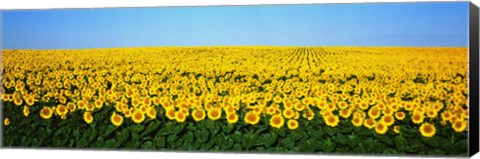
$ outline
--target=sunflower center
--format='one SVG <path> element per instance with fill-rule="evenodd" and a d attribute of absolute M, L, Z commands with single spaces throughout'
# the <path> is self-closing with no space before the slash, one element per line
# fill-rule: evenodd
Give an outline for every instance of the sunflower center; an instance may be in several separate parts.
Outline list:
<path fill-rule="evenodd" d="M 462 127 L 463 124 L 460 122 L 455 122 L 454 126 L 458 129 Z"/>
<path fill-rule="evenodd" d="M 385 116 L 384 121 L 388 123 L 392 122 L 392 118 L 390 117 L 386 117 Z"/>
<path fill-rule="evenodd" d="M 335 122 L 335 118 L 332 116 L 331 115 L 328 119 L 329 123 L 334 123 Z"/>
<path fill-rule="evenodd" d="M 198 111 L 196 112 L 195 113 L 195 117 L 197 118 L 201 118 L 203 116 L 202 112 Z"/>
<path fill-rule="evenodd" d="M 420 116 L 419 115 L 415 115 L 414 114 L 413 119 L 417 121 L 420 120 Z"/>
<path fill-rule="evenodd" d="M 184 114 L 183 113 L 179 113 L 178 116 L 178 118 L 183 119 L 184 118 Z"/>
<path fill-rule="evenodd" d="M 380 130 L 383 130 L 384 128 L 383 124 L 377 124 L 376 128 Z"/>
<path fill-rule="evenodd" d="M 255 121 L 256 120 L 256 116 L 253 114 L 249 114 L 247 117 L 248 120 L 251 121 Z"/>
<path fill-rule="evenodd" d="M 281 123 L 281 119 L 279 117 L 275 117 L 277 118 L 274 118 L 273 123 L 277 125 Z"/>
<path fill-rule="evenodd" d="M 113 119 L 114 119 L 114 121 L 118 123 L 119 121 L 120 123 L 121 118 L 119 116 L 115 115 Z"/>
<path fill-rule="evenodd" d="M 213 117 L 217 117 L 219 115 L 217 110 L 213 110 L 211 114 Z"/>
<path fill-rule="evenodd" d="M 296 126 L 296 122 L 290 122 L 290 126 L 293 127 L 295 127 Z"/>
<path fill-rule="evenodd" d="M 50 110 L 48 109 L 43 109 L 42 112 L 43 115 L 49 115 L 50 114 Z"/>
<path fill-rule="evenodd" d="M 356 118 L 354 119 L 354 123 L 359 123 L 360 121 L 360 119 Z"/>
<path fill-rule="evenodd" d="M 174 116 L 175 115 L 175 111 L 172 109 L 168 111 L 168 113 L 170 116 Z"/>
<path fill-rule="evenodd" d="M 234 120 L 235 119 L 235 115 L 234 114 L 230 114 L 228 117 L 229 120 Z"/>
<path fill-rule="evenodd" d="M 433 130 L 431 126 L 427 125 L 424 127 L 424 131 L 427 133 L 431 133 Z"/>
<path fill-rule="evenodd" d="M 140 113 L 135 113 L 134 117 L 136 118 L 134 119 L 140 120 L 142 118 L 142 114 Z"/>

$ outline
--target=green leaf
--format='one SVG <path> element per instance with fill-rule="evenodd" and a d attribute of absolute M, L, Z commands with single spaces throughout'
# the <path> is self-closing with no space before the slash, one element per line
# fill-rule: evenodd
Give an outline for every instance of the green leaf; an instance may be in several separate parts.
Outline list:
<path fill-rule="evenodd" d="M 106 137 L 112 133 L 115 129 L 115 126 L 111 125 L 110 125 L 108 126 L 107 127 L 107 128 L 103 134 L 100 136 L 105 137 Z"/>
<path fill-rule="evenodd" d="M 378 138 L 378 140 L 388 144 L 389 145 L 391 145 L 392 147 L 393 143 L 393 142 L 391 138 L 389 138 L 386 134 L 384 135 L 376 134 L 374 135 L 377 140 Z"/>
<path fill-rule="evenodd" d="M 161 122 L 155 121 L 151 121 L 145 130 L 141 135 L 142 136 L 144 136 L 152 132 L 158 128 L 161 124 Z"/>
<path fill-rule="evenodd" d="M 145 128 L 145 126 L 141 125 L 133 125 L 131 128 L 132 132 L 138 133 L 142 132 Z"/>
<path fill-rule="evenodd" d="M 225 126 L 222 126 L 222 131 L 227 134 L 231 132 L 235 127 L 233 124 L 229 124 Z"/>
<path fill-rule="evenodd" d="M 330 136 L 332 136 L 337 133 L 336 128 L 331 127 L 329 126 L 325 126 L 324 129 L 326 133 Z"/>
<path fill-rule="evenodd" d="M 194 141 L 194 136 L 192 132 L 187 132 L 184 137 L 185 138 L 185 142 L 188 143 L 193 143 Z"/>
<path fill-rule="evenodd" d="M 329 137 L 326 141 L 321 144 L 321 146 L 320 146 L 323 151 L 329 153 L 329 152 L 333 152 L 335 150 L 336 146 L 336 145 L 333 141 L 332 143 Z"/>
<path fill-rule="evenodd" d="M 404 138 L 401 136 L 396 136 L 395 138 L 394 136 L 394 141 L 396 148 L 399 152 L 405 152 L 405 147 L 406 143 L 405 138 Z"/>
<path fill-rule="evenodd" d="M 214 141 L 216 145 L 223 146 L 224 143 L 226 142 L 225 137 L 223 134 L 218 134 L 220 135 L 217 135 L 212 138 Z"/>
<path fill-rule="evenodd" d="M 144 149 L 153 149 L 154 147 L 154 146 L 153 142 L 149 141 L 147 141 L 141 145 L 141 148 Z"/>
<path fill-rule="evenodd" d="M 262 135 L 260 141 L 261 139 L 261 142 L 266 146 L 264 147 L 269 147 L 271 146 L 277 141 L 278 135 L 277 135 L 274 133 L 270 133 L 268 134 Z"/>
<path fill-rule="evenodd" d="M 116 140 L 114 139 L 110 139 L 105 142 L 105 147 L 112 148 L 117 148 Z"/>
<path fill-rule="evenodd" d="M 202 145 L 201 149 L 204 150 L 208 150 L 215 145 L 215 142 L 213 140 L 209 140 L 208 142 Z"/>
<path fill-rule="evenodd" d="M 352 148 L 358 146 L 358 145 L 360 142 L 360 138 L 355 135 L 350 135 L 348 136 L 348 140 L 347 144 Z"/>
<path fill-rule="evenodd" d="M 194 133 L 196 139 L 202 143 L 206 142 L 209 138 L 209 132 L 203 129 L 201 131 L 197 132 Z"/>
<path fill-rule="evenodd" d="M 234 139 L 231 139 L 227 138 L 222 146 L 223 149 L 226 150 L 230 149 L 235 143 L 233 140 Z"/>
<path fill-rule="evenodd" d="M 357 130 L 357 134 L 361 136 L 371 136 L 373 133 L 373 131 L 369 129 L 365 128 L 360 128 Z"/>
<path fill-rule="evenodd" d="M 347 145 L 347 138 L 346 136 L 341 134 L 337 134 L 334 138 L 333 136 L 333 140 L 337 143 L 343 145 Z"/>
<path fill-rule="evenodd" d="M 243 135 L 243 141 L 242 143 L 244 148 L 248 150 L 255 144 L 256 140 L 256 139 L 255 135 L 251 133 L 246 133 L 248 134 Z"/>
<path fill-rule="evenodd" d="M 153 141 L 156 147 L 159 148 L 165 148 L 166 144 L 166 141 L 165 136 L 156 136 Z"/>
<path fill-rule="evenodd" d="M 308 153 L 315 152 L 315 151 L 317 148 L 317 144 L 315 143 L 316 142 L 310 139 L 306 139 L 308 140 L 303 140 L 299 143 L 299 147 L 302 152 L 306 152 Z"/>

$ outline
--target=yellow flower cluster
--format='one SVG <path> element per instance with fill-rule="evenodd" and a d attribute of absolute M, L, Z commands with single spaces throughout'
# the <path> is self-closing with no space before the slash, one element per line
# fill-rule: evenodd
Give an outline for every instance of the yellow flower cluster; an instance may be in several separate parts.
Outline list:
<path fill-rule="evenodd" d="M 373 129 L 379 134 L 386 134 L 391 127 L 395 133 L 402 133 L 399 124 L 408 117 L 412 123 L 421 125 L 419 130 L 423 136 L 428 137 L 435 135 L 435 126 L 451 125 L 455 132 L 464 132 L 467 128 L 468 114 L 467 84 L 468 64 L 466 48 L 399 48 L 377 47 L 163 47 L 153 48 L 95 49 L 71 50 L 7 50 L 3 51 L 4 73 L 2 79 L 1 100 L 23 107 L 24 116 L 29 117 L 31 107 L 41 107 L 40 116 L 45 119 L 56 117 L 67 119 L 69 114 L 76 111 L 83 113 L 84 121 L 89 124 L 95 122 L 94 113 L 105 107 L 114 107 L 110 120 L 113 125 L 120 126 L 128 120 L 138 124 L 164 116 L 178 122 L 210 120 L 215 121 L 224 120 L 229 124 L 234 124 L 240 121 L 253 125 L 260 123 L 262 118 L 267 118 L 272 128 L 286 127 L 292 130 L 299 128 L 299 119 L 303 117 L 306 121 L 321 120 L 328 126 L 335 127 L 343 120 L 348 120 L 353 126 Z M 434 121 L 439 121 L 440 125 L 433 125 Z M 3 121 L 8 126 L 8 118 Z"/>

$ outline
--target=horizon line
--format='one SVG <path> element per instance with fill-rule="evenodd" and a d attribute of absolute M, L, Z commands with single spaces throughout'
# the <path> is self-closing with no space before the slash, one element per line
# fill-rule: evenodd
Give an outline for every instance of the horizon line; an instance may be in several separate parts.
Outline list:
<path fill-rule="evenodd" d="M 37 48 L 1 48 L 0 50 L 35 50 L 79 50 L 102 49 L 122 49 L 155 48 L 191 48 L 212 47 L 367 47 L 390 48 L 469 48 L 469 46 L 408 46 L 410 45 L 398 46 L 394 45 L 390 46 L 380 46 L 358 45 L 310 45 L 306 46 L 302 45 L 194 45 L 188 46 L 176 45 L 173 45 L 169 46 L 141 46 L 113 47 L 91 47 L 85 48 L 87 47 L 79 48 L 55 48 L 51 49 Z"/>

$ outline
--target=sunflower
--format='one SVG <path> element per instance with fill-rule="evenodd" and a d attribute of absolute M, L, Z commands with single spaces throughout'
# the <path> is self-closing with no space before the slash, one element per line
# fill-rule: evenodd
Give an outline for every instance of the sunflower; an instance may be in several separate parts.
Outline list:
<path fill-rule="evenodd" d="M 209 111 L 208 112 L 208 117 L 209 119 L 214 121 L 220 118 L 222 114 L 222 113 L 221 109 L 217 108 L 214 108 Z"/>
<path fill-rule="evenodd" d="M 284 124 L 284 118 L 280 115 L 275 115 L 271 117 L 269 121 L 269 123 L 272 127 L 277 128 L 281 128 Z"/>
<path fill-rule="evenodd" d="M 150 97 L 146 97 L 142 100 L 142 104 L 146 106 L 150 106 L 152 103 L 152 101 Z"/>
<path fill-rule="evenodd" d="M 131 117 L 134 123 L 138 124 L 142 123 L 145 119 L 145 114 L 144 114 L 139 110 L 134 111 L 131 116 Z"/>
<path fill-rule="evenodd" d="M 149 118 L 154 119 L 156 118 L 157 112 L 154 107 L 149 107 L 147 110 L 146 114 Z"/>
<path fill-rule="evenodd" d="M 244 121 L 248 124 L 254 125 L 258 123 L 260 121 L 260 117 L 256 114 L 253 112 L 251 111 L 247 113 L 246 114 L 244 118 Z"/>
<path fill-rule="evenodd" d="M 386 108 L 382 111 L 384 115 L 393 115 L 394 113 L 394 111 L 390 108 Z"/>
<path fill-rule="evenodd" d="M 4 125 L 7 126 L 11 123 L 10 122 L 9 118 L 5 117 L 4 120 Z"/>
<path fill-rule="evenodd" d="M 388 126 L 383 122 L 377 122 L 375 125 L 375 129 L 376 133 L 381 134 L 385 134 L 387 132 L 388 128 Z"/>
<path fill-rule="evenodd" d="M 358 127 L 362 126 L 364 119 L 360 117 L 353 117 L 352 121 L 351 121 L 354 126 Z"/>
<path fill-rule="evenodd" d="M 296 120 L 290 119 L 289 121 L 288 119 L 287 125 L 288 129 L 293 130 L 297 129 L 299 125 L 298 121 Z"/>
<path fill-rule="evenodd" d="M 343 118 L 349 118 L 350 117 L 352 113 L 351 109 L 344 109 L 340 110 L 340 116 Z"/>
<path fill-rule="evenodd" d="M 313 119 L 315 114 L 314 113 L 311 109 L 306 109 L 303 114 L 303 117 L 310 121 Z"/>
<path fill-rule="evenodd" d="M 33 97 L 29 97 L 25 99 L 25 103 L 29 106 L 33 106 L 35 101 Z"/>
<path fill-rule="evenodd" d="M 324 118 L 326 125 L 333 127 L 337 126 L 339 122 L 339 117 L 335 115 L 329 115 Z"/>
<path fill-rule="evenodd" d="M 85 103 L 83 100 L 81 100 L 77 102 L 78 109 L 84 109 L 86 104 Z"/>
<path fill-rule="evenodd" d="M 283 112 L 283 116 L 288 119 L 293 118 L 295 116 L 295 112 L 291 109 L 284 109 Z"/>
<path fill-rule="evenodd" d="M 388 115 L 384 115 L 383 117 L 382 115 L 381 121 L 385 123 L 384 124 L 387 126 L 390 126 L 394 124 L 395 120 L 393 116 Z"/>
<path fill-rule="evenodd" d="M 370 129 L 374 127 L 376 123 L 377 122 L 373 119 L 369 118 L 370 119 L 366 119 L 363 124 L 366 128 Z"/>
<path fill-rule="evenodd" d="M 405 114 L 404 112 L 400 111 L 396 112 L 395 111 L 395 116 L 397 120 L 401 120 L 400 121 L 404 119 L 406 115 Z"/>
<path fill-rule="evenodd" d="M 15 97 L 14 100 L 14 104 L 17 106 L 19 106 L 23 104 L 23 102 L 22 98 L 18 97 Z"/>
<path fill-rule="evenodd" d="M 368 113 L 369 117 L 373 119 L 378 119 L 376 118 L 380 117 L 380 110 L 377 109 L 377 108 L 373 108 L 369 110 Z"/>
<path fill-rule="evenodd" d="M 364 110 L 368 109 L 369 105 L 367 102 L 361 102 L 359 106 L 360 109 Z"/>
<path fill-rule="evenodd" d="M 60 116 L 64 115 L 68 113 L 68 110 L 65 106 L 60 104 L 61 105 L 57 106 L 56 111 L 56 113 Z"/>
<path fill-rule="evenodd" d="M 93 104 L 89 103 L 87 103 L 85 109 L 88 111 L 93 111 L 95 108 Z"/>
<path fill-rule="evenodd" d="M 393 131 L 398 134 L 400 133 L 400 128 L 397 124 L 395 127 L 394 125 Z"/>
<path fill-rule="evenodd" d="M 94 105 L 95 107 L 100 109 L 100 107 L 101 109 L 103 105 L 103 101 L 99 99 L 97 99 L 94 103 Z"/>
<path fill-rule="evenodd" d="M 430 137 L 434 136 L 436 132 L 436 128 L 434 127 L 435 126 L 429 123 L 423 123 L 420 127 L 419 129 L 422 136 L 426 137 Z"/>
<path fill-rule="evenodd" d="M 239 117 L 238 116 L 236 113 L 227 113 L 226 119 L 227 117 L 227 121 L 229 124 L 233 124 L 237 122 Z"/>
<path fill-rule="evenodd" d="M 67 98 L 63 96 L 61 96 L 57 99 L 59 100 L 61 104 L 65 104 L 67 100 Z"/>
<path fill-rule="evenodd" d="M 50 119 L 52 116 L 53 112 L 51 108 L 49 107 L 43 107 L 40 112 L 40 116 L 44 119 Z"/>
<path fill-rule="evenodd" d="M 25 106 L 23 108 L 23 113 L 25 117 L 28 117 L 30 113 L 30 111 L 29 107 Z"/>
<path fill-rule="evenodd" d="M 175 119 L 175 111 L 176 113 L 175 109 L 170 107 L 171 108 L 167 108 L 166 111 L 166 115 L 168 119 L 173 120 Z"/>
<path fill-rule="evenodd" d="M 432 118 L 433 119 L 437 117 L 437 112 L 435 110 L 431 109 L 427 109 L 426 112 L 425 112 L 428 118 Z"/>
<path fill-rule="evenodd" d="M 136 98 L 135 98 L 131 100 L 131 104 L 135 107 L 138 107 L 140 105 L 140 101 Z"/>
<path fill-rule="evenodd" d="M 124 109 L 123 112 L 122 112 L 125 118 L 130 118 L 132 114 L 133 113 L 129 110 L 131 109 L 126 108 L 128 109 Z"/>
<path fill-rule="evenodd" d="M 441 115 L 442 119 L 448 121 L 450 121 L 453 116 L 450 111 L 444 111 Z"/>
<path fill-rule="evenodd" d="M 84 112 L 83 118 L 84 116 L 84 121 L 88 124 L 92 123 L 94 119 L 90 112 L 86 111 L 87 112 Z"/>
<path fill-rule="evenodd" d="M 303 111 L 305 109 L 305 105 L 300 102 L 299 102 L 294 105 L 294 109 L 298 111 Z"/>
<path fill-rule="evenodd" d="M 123 123 L 123 117 L 119 115 L 114 112 L 113 114 L 112 112 L 112 115 L 110 119 L 111 119 L 112 124 L 118 127 L 119 126 Z"/>
<path fill-rule="evenodd" d="M 467 123 L 461 120 L 457 120 L 452 123 L 452 128 L 453 128 L 455 132 L 463 132 L 467 127 Z"/>
<path fill-rule="evenodd" d="M 153 104 L 157 106 L 161 104 L 161 102 L 160 98 L 156 97 L 154 97 L 153 100 Z"/>
<path fill-rule="evenodd" d="M 445 120 L 441 120 L 440 124 L 443 126 L 445 126 L 447 123 L 447 121 Z"/>
<path fill-rule="evenodd" d="M 228 114 L 235 113 L 235 108 L 233 106 L 229 105 L 225 107 L 224 106 L 224 111 Z"/>
<path fill-rule="evenodd" d="M 175 111 L 175 120 L 180 123 L 183 123 L 186 119 L 187 116 L 181 111 L 177 111 L 176 113 Z"/>
<path fill-rule="evenodd" d="M 411 118 L 413 123 L 417 124 L 421 124 L 424 120 L 424 118 L 423 114 L 418 113 L 414 113 L 414 114 Z"/>
<path fill-rule="evenodd" d="M 337 106 L 333 103 L 329 103 L 328 105 L 327 103 L 326 110 L 331 111 L 333 111 L 337 109 Z"/>
<path fill-rule="evenodd" d="M 68 112 L 72 112 L 76 110 L 76 105 L 74 103 L 70 102 L 67 104 L 67 109 L 70 111 Z"/>
<path fill-rule="evenodd" d="M 202 110 L 195 110 L 192 112 L 192 116 L 194 120 L 198 122 L 199 121 L 203 120 L 205 117 L 205 112 Z"/>
<path fill-rule="evenodd" d="M 276 95 L 273 99 L 274 102 L 278 104 L 282 102 L 282 98 L 281 97 L 277 95 L 277 97 Z"/>
<path fill-rule="evenodd" d="M 123 103 L 119 102 L 115 104 L 115 110 L 118 112 L 122 112 L 124 107 L 123 108 Z"/>

